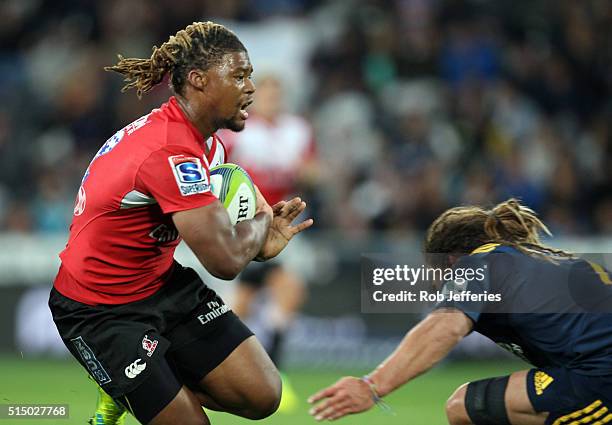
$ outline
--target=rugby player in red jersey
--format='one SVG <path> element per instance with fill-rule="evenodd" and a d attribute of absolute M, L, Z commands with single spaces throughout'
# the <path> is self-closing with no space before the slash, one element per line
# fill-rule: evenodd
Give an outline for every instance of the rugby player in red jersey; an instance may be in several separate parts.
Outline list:
<path fill-rule="evenodd" d="M 122 58 L 114 67 L 105 68 L 125 75 L 126 89 L 135 88 L 140 97 L 169 75 L 174 96 L 164 105 L 120 130 L 103 145 L 86 171 L 79 191 L 67 246 L 60 255 L 62 263 L 48 301 L 59 333 L 73 355 L 114 402 L 105 402 L 91 422 L 104 425 L 121 423 L 126 408 L 142 423 L 154 425 L 177 424 L 210 424 L 201 406 L 257 420 L 273 413 L 280 402 L 281 386 L 277 370 L 255 337 L 215 293 L 203 283 L 193 270 L 180 266 L 173 258 L 173 252 L 182 238 L 209 272 L 223 279 L 232 279 L 253 259 L 264 261 L 277 255 L 295 234 L 309 227 L 313 220 L 290 224 L 306 207 L 299 197 L 270 207 L 258 190 L 256 217 L 232 226 L 224 208 L 210 190 L 208 169 L 225 161 L 225 149 L 214 132 L 220 128 L 242 131 L 255 90 L 250 78 L 252 70 L 247 51 L 235 34 L 219 24 L 198 21 L 178 32 L 159 48 L 155 47 L 149 59 Z"/>

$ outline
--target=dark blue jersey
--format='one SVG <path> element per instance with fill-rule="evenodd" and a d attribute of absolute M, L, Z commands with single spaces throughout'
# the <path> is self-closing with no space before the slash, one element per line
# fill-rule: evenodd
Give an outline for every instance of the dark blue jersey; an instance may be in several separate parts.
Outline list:
<path fill-rule="evenodd" d="M 444 287 L 445 294 L 455 298 L 440 303 L 438 307 L 452 307 L 462 310 L 474 323 L 474 329 L 537 367 L 555 366 L 568 368 L 586 375 L 612 374 L 612 276 L 600 265 L 580 259 L 570 259 L 554 257 L 546 258 L 525 254 L 511 247 L 489 244 L 475 250 L 472 254 L 461 257 L 453 267 L 457 268 L 486 270 L 483 279 L 447 282 Z"/>

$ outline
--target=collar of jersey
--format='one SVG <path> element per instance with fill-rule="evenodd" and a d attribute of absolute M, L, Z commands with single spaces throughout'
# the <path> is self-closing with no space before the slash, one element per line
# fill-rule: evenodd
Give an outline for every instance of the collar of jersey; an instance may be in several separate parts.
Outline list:
<path fill-rule="evenodd" d="M 199 142 L 205 146 L 206 144 L 206 140 L 199 130 L 195 126 L 189 119 L 185 114 L 178 102 L 175 96 L 171 96 L 168 102 L 170 106 L 176 113 L 188 126 L 194 134 Z"/>

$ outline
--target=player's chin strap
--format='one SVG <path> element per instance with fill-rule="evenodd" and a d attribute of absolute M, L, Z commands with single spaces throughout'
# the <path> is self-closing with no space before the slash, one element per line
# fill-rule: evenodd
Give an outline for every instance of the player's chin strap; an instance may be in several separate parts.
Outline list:
<path fill-rule="evenodd" d="M 365 375 L 359 379 L 367 384 L 370 390 L 373 402 L 385 413 L 391 415 L 395 416 L 397 414 L 393 410 L 382 398 L 379 394 L 376 384 L 372 381 L 369 375 Z"/>

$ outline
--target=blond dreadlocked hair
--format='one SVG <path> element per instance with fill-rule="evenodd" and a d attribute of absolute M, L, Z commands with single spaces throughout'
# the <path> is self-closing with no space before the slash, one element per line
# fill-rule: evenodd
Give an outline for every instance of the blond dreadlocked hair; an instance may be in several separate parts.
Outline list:
<path fill-rule="evenodd" d="M 498 243 L 512 246 L 526 254 L 542 256 L 548 254 L 566 257 L 572 257 L 568 253 L 548 247 L 541 242 L 540 237 L 541 232 L 551 236 L 550 231 L 531 209 L 521 204 L 517 199 L 511 198 L 488 210 L 475 206 L 456 207 L 448 210 L 438 217 L 428 229 L 425 242 L 425 252 L 431 254 L 453 253 L 458 254 L 466 254 L 487 243 Z"/>
<path fill-rule="evenodd" d="M 219 63 L 225 53 L 247 50 L 234 33 L 222 25 L 208 21 L 206 22 L 195 22 L 178 32 L 159 47 L 153 46 L 151 57 L 147 59 L 133 58 L 125 58 L 118 54 L 118 63 L 113 66 L 105 67 L 105 71 L 114 71 L 124 75 L 126 83 L 122 89 L 122 93 L 134 87 L 139 98 L 161 82 L 167 74 L 171 74 L 171 84 L 174 91 L 178 93 L 182 93 L 188 72 L 195 68 L 206 70 L 211 66 Z"/>

